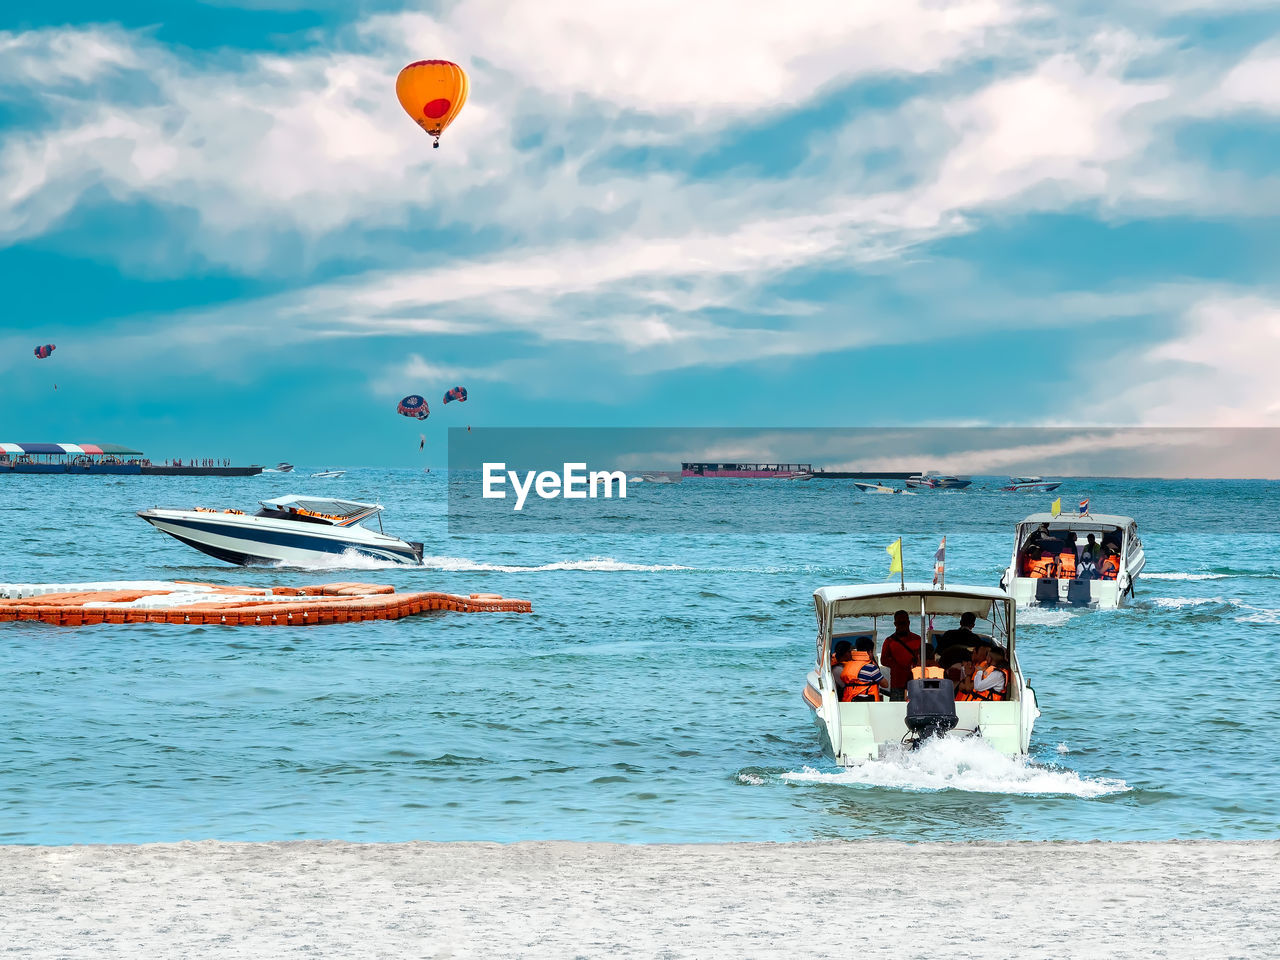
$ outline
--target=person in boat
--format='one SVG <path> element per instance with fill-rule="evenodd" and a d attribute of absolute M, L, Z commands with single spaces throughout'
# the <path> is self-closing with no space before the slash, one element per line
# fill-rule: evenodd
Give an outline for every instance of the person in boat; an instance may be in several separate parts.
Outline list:
<path fill-rule="evenodd" d="M 974 648 L 970 673 L 957 690 L 956 699 L 960 701 L 995 701 L 1004 700 L 1010 685 L 1010 676 L 1007 658 L 1003 651 L 993 645 L 988 644 Z"/>
<path fill-rule="evenodd" d="M 1066 535 L 1066 539 L 1059 549 L 1056 565 L 1056 572 L 1059 579 L 1075 579 L 1077 571 L 1076 536 L 1074 532 L 1068 531 Z"/>
<path fill-rule="evenodd" d="M 881 700 L 881 687 L 884 681 L 884 677 L 874 658 L 874 645 L 871 637 L 858 637 L 854 650 L 845 652 L 846 659 L 842 662 L 841 677 L 843 684 L 840 693 L 840 702 L 865 702 Z"/>
<path fill-rule="evenodd" d="M 1011 675 L 1008 666 L 1007 658 L 1001 649 L 993 647 L 988 651 L 988 658 L 976 668 L 972 683 L 972 699 L 980 701 L 1002 701 L 1006 699 L 1010 684 Z"/>
<path fill-rule="evenodd" d="M 976 624 L 976 615 L 972 612 L 966 612 L 961 615 L 959 627 L 948 630 L 943 634 L 938 645 L 940 650 L 939 659 L 945 668 L 969 656 L 973 647 L 986 639 L 973 632 Z"/>
<path fill-rule="evenodd" d="M 1095 580 L 1099 578 L 1099 570 L 1095 559 L 1095 555 L 1088 553 L 1086 548 L 1082 553 L 1076 569 L 1076 578 L 1083 580 Z"/>
<path fill-rule="evenodd" d="M 891 700 L 902 700 L 905 696 L 905 688 L 911 676 L 911 669 L 920 664 L 921 638 L 910 630 L 910 616 L 906 610 L 898 610 L 894 615 L 895 630 L 884 642 L 881 652 L 881 660 L 890 670 L 889 694 Z"/>
<path fill-rule="evenodd" d="M 1095 566 L 1100 558 L 1101 554 L 1100 548 L 1095 536 L 1093 533 L 1088 533 L 1086 545 L 1081 550 L 1080 558 L 1082 562 L 1087 555 L 1091 558 Z"/>
<path fill-rule="evenodd" d="M 1028 548 L 1024 575 L 1031 578 L 1053 578 L 1056 573 L 1054 557 L 1050 554 L 1045 554 L 1038 545 Z"/>
<path fill-rule="evenodd" d="M 1107 552 L 1099 567 L 1099 578 L 1105 580 L 1113 580 L 1117 579 L 1120 569 L 1119 552 L 1117 547 L 1113 544 L 1106 547 Z"/>
<path fill-rule="evenodd" d="M 911 672 L 912 679 L 943 679 L 945 673 L 938 657 L 932 648 L 928 648 L 926 662 L 924 667 L 916 666 L 912 667 Z"/>

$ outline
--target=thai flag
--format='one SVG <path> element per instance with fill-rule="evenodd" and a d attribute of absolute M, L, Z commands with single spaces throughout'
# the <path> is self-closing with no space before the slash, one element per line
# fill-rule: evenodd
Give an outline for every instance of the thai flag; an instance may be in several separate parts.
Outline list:
<path fill-rule="evenodd" d="M 934 586 L 940 584 L 943 580 L 945 572 L 945 558 L 946 538 L 944 535 L 935 554 L 935 567 L 933 581 Z"/>
<path fill-rule="evenodd" d="M 1079 501 L 1078 512 L 1081 515 L 1085 515 L 1088 511 L 1089 499 L 1087 498 Z"/>

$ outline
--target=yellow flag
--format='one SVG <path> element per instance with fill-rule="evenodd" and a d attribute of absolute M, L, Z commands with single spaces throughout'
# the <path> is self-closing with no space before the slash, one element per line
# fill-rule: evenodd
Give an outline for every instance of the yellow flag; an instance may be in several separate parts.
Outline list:
<path fill-rule="evenodd" d="M 1056 518 L 1061 514 L 1061 496 L 1053 501 L 1051 508 L 1051 516 Z"/>
<path fill-rule="evenodd" d="M 895 573 L 901 573 L 903 569 L 902 565 L 901 542 L 900 538 L 885 548 L 891 559 L 890 574 Z"/>

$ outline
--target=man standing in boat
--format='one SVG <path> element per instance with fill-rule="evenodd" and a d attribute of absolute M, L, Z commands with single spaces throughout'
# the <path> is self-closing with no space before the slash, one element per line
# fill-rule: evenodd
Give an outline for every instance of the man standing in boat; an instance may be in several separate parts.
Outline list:
<path fill-rule="evenodd" d="M 910 678 L 912 668 L 920 665 L 921 638 L 910 630 L 910 616 L 906 610 L 898 610 L 894 615 L 895 630 L 884 642 L 881 653 L 881 661 L 890 671 L 890 688 L 889 695 L 891 700 L 905 700 L 905 689 Z"/>

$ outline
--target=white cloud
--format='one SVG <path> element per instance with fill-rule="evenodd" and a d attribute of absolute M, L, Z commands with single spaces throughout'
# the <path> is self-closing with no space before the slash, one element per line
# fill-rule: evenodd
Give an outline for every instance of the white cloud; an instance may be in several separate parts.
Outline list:
<path fill-rule="evenodd" d="M 514 5 L 496 0 L 477 0 L 454 7 L 447 20 L 476 58 L 500 65 L 519 81 L 568 101 L 583 94 L 641 114 L 683 113 L 707 122 L 730 115 L 779 113 L 805 101 L 833 83 L 861 76 L 889 73 L 928 74 L 964 57 L 993 52 L 998 31 L 1021 19 L 1028 5 L 1016 0 L 958 0 L 950 3 L 910 0 L 881 3 L 814 0 L 788 6 L 769 0 L 623 0 L 595 5 L 566 0 Z M 388 21 L 397 34 L 421 19 L 399 16 Z"/>
<path fill-rule="evenodd" d="M 1280 112 L 1280 43 L 1272 41 L 1258 46 L 1243 60 L 1224 75 L 1215 89 L 1205 97 L 1205 106 L 1212 111 L 1232 112 L 1252 109 L 1269 113 Z"/>
<path fill-rule="evenodd" d="M 1189 308 L 1179 334 L 1136 357 L 1114 362 L 1110 380 L 1121 387 L 1116 407 L 1137 422 L 1154 425 L 1231 427 L 1280 426 L 1280 381 L 1276 374 L 1276 362 L 1280 355 L 1280 302 L 1255 296 L 1225 293 L 1200 300 Z"/>

